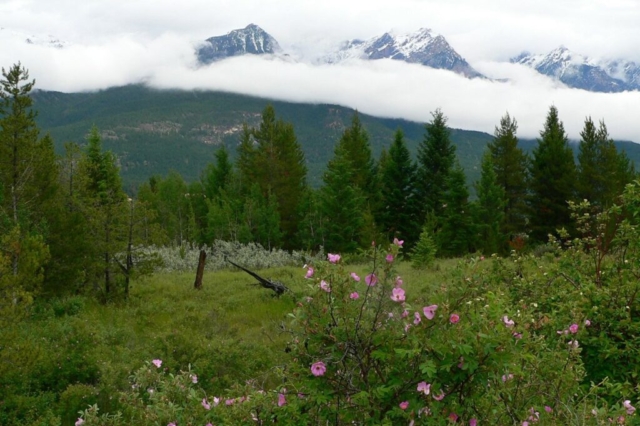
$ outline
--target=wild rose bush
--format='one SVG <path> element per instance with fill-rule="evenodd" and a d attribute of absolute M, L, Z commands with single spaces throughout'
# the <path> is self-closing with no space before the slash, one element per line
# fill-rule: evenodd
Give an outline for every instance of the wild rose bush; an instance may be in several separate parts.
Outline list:
<path fill-rule="evenodd" d="M 598 398 L 602 387 L 582 388 L 580 384 L 585 375 L 580 354 L 587 327 L 583 322 L 567 320 L 575 313 L 572 306 L 559 313 L 561 328 L 541 310 L 541 303 L 524 297 L 513 303 L 513 295 L 498 278 L 501 266 L 487 268 L 485 260 L 473 259 L 461 263 L 449 280 L 436 287 L 412 292 L 394 269 L 403 242 L 398 241 L 383 251 L 374 246 L 370 252 L 371 270 L 360 276 L 344 265 L 339 254 L 329 254 L 327 260 L 313 262 L 300 278 L 306 280 L 308 292 L 299 302 L 285 331 L 292 335 L 287 350 L 289 358 L 274 372 L 283 380 L 280 386 L 266 390 L 261 379 L 238 385 L 222 395 L 208 395 L 198 386 L 203 377 L 194 378 L 196 372 L 187 370 L 176 375 L 166 374 L 158 363 L 149 363 L 133 375 L 131 389 L 121 395 L 120 402 L 124 409 L 116 415 L 100 414 L 95 406 L 85 411 L 78 421 L 88 425 L 165 425 L 273 424 L 294 425 L 307 424 L 406 425 L 491 424 L 591 424 L 632 423 L 635 418 L 636 399 L 630 396 L 611 402 Z"/>

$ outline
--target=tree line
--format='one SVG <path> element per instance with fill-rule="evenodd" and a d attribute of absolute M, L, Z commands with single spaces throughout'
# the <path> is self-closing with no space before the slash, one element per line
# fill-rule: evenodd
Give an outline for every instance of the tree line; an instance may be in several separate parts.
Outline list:
<path fill-rule="evenodd" d="M 100 129 L 90 128 L 85 145 L 67 142 L 63 156 L 56 156 L 50 136 L 40 136 L 30 95 L 35 83 L 19 63 L 2 72 L 0 95 L 0 285 L 2 311 L 19 311 L 39 291 L 53 294 L 94 289 L 105 299 L 128 294 L 130 278 L 151 269 L 156 261 L 136 250 L 144 245 L 207 245 L 217 239 L 260 243 L 263 247 L 352 253 L 371 245 L 371 241 L 404 240 L 405 251 L 420 266 L 435 256 L 453 257 L 472 252 L 501 253 L 546 241 L 547 235 L 562 227 L 571 232 L 572 224 L 567 201 L 587 199 L 599 210 L 614 204 L 626 184 L 636 177 L 633 165 L 623 152 L 618 152 L 602 120 L 598 125 L 586 118 L 576 163 L 556 107 L 550 107 L 538 144 L 530 157 L 518 147 L 517 121 L 506 113 L 499 124 L 481 162 L 481 177 L 475 184 L 476 199 L 471 200 L 465 177 L 449 135 L 446 115 L 440 110 L 433 111 L 415 160 L 411 157 L 400 128 L 377 160 L 373 158 L 367 132 L 356 112 L 335 146 L 318 190 L 308 186 L 305 157 L 291 124 L 278 118 L 272 105 L 265 108 L 258 127 L 243 126 L 234 162 L 225 146 L 218 149 L 198 181 L 188 183 L 176 172 L 152 177 L 138 189 L 135 199 L 123 191 L 116 156 L 102 148 Z"/>

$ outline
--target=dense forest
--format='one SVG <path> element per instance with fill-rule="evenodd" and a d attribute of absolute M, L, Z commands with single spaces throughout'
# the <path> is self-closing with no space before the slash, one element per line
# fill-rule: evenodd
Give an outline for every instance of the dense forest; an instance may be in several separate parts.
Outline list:
<path fill-rule="evenodd" d="M 206 424 L 274 423 L 285 424 L 444 424 L 462 419 L 468 424 L 515 424 L 583 424 L 601 419 L 579 413 L 583 403 L 603 402 L 592 410 L 634 418 L 630 392 L 638 391 L 637 347 L 625 346 L 637 336 L 638 314 L 635 235 L 639 200 L 634 164 L 614 143 L 604 122 L 586 117 L 576 156 L 571 148 L 557 108 L 551 105 L 534 149 L 527 153 L 519 144 L 517 120 L 506 113 L 500 120 L 482 158 L 478 181 L 470 189 L 443 110 L 433 111 L 413 157 L 400 127 L 375 159 L 367 131 L 357 111 L 338 139 L 317 188 L 309 184 L 306 156 L 292 124 L 279 117 L 273 105 L 266 105 L 256 125 L 244 124 L 235 154 L 221 145 L 198 179 L 185 179 L 179 172 L 151 176 L 134 191 L 125 192 L 115 154 L 105 149 L 99 127 L 89 128 L 86 140 L 66 141 L 63 155 L 57 155 L 51 135 L 40 132 L 31 95 L 35 83 L 20 64 L 3 71 L 0 94 L 0 323 L 6 331 L 0 339 L 0 358 L 17 359 L 22 325 L 34 321 L 40 309 L 70 300 L 91 300 L 104 307 L 132 306 L 132 286 L 163 268 L 162 247 L 186 251 L 203 249 L 213 255 L 222 242 L 258 247 L 266 254 L 302 252 L 307 264 L 299 282 L 316 283 L 311 294 L 302 283 L 291 298 L 293 340 L 286 344 L 287 353 L 296 354 L 289 368 L 277 372 L 288 381 L 234 389 L 253 401 L 243 409 L 238 398 L 226 401 L 230 412 L 212 415 L 213 397 L 191 397 L 180 390 L 198 383 L 188 360 L 175 358 L 170 376 L 162 376 L 160 358 L 136 371 L 132 392 L 112 383 L 109 393 L 125 392 L 101 414 L 96 407 L 83 413 L 74 424 Z M 48 421 L 26 409 L 19 399 L 51 392 L 52 404 L 61 403 L 62 384 L 96 386 L 108 379 L 79 365 L 69 367 L 69 377 L 40 388 L 23 387 L 5 362 L 0 368 L 0 424 L 60 424 L 66 417 L 50 412 Z M 407 302 L 409 291 L 395 269 L 411 265 L 417 280 L 437 271 L 449 259 L 461 259 L 461 266 L 451 266 L 452 283 L 420 290 L 414 309 Z M 422 404 L 418 410 L 406 410 L 431 393 L 429 404 L 448 396 L 449 406 Z M 569 288 L 546 282 L 546 270 L 552 270 Z M 523 387 L 489 390 L 513 379 Z M 473 310 L 475 301 L 485 300 L 491 311 Z M 586 345 L 580 357 L 577 340 L 570 338 L 579 332 Z M 554 346 L 548 339 L 557 333 L 568 340 Z M 203 411 L 189 418 L 193 398 Z M 159 398 L 135 391 L 157 388 Z M 328 377 L 322 385 L 312 379 Z M 426 379 L 413 384 L 416 374 Z M 348 286 L 363 284 L 359 292 Z M 241 384 L 225 382 L 228 389 Z M 182 404 L 184 412 L 170 408 Z"/>

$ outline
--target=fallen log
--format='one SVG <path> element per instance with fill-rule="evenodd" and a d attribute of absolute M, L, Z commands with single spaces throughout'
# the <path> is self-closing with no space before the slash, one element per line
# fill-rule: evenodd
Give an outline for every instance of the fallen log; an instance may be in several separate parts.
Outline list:
<path fill-rule="evenodd" d="M 233 262 L 226 257 L 225 260 L 233 265 L 249 274 L 258 280 L 258 284 L 265 288 L 273 290 L 278 296 L 289 290 L 282 282 L 269 280 L 264 278 L 253 272 Z"/>

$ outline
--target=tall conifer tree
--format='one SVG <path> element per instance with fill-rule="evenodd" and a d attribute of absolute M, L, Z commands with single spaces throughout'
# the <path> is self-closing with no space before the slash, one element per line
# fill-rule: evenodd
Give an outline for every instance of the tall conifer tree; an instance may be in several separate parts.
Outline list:
<path fill-rule="evenodd" d="M 418 166 L 417 183 L 421 208 L 420 222 L 424 222 L 427 214 L 433 212 L 437 217 L 441 216 L 443 209 L 443 197 L 448 188 L 449 176 L 455 162 L 455 148 L 450 139 L 449 130 L 446 126 L 447 119 L 441 110 L 437 109 L 432 115 L 432 121 L 426 124 L 426 132 L 423 140 L 418 147 Z"/>
<path fill-rule="evenodd" d="M 447 190 L 442 197 L 441 227 L 437 235 L 438 239 L 439 247 L 438 251 L 441 255 L 454 257 L 463 255 L 469 252 L 474 243 L 474 227 L 472 211 L 471 207 L 468 201 L 469 193 L 466 184 L 466 177 L 464 171 L 458 162 L 451 171 L 448 177 L 446 186 Z"/>
<path fill-rule="evenodd" d="M 501 118 L 499 127 L 495 128 L 494 138 L 488 145 L 492 158 L 496 181 L 504 190 L 506 201 L 503 207 L 503 214 L 504 218 L 501 232 L 505 235 L 507 240 L 512 238 L 518 234 L 526 231 L 525 226 L 527 218 L 527 193 L 528 189 L 527 176 L 528 159 L 525 153 L 518 147 L 517 128 L 517 121 L 507 113 Z"/>
<path fill-rule="evenodd" d="M 481 176 L 480 181 L 476 183 L 475 187 L 477 196 L 476 209 L 476 222 L 478 237 L 477 246 L 483 253 L 488 254 L 497 253 L 504 250 L 505 242 L 506 238 L 502 232 L 504 219 L 504 207 L 506 203 L 506 199 L 505 192 L 502 186 L 498 184 L 497 178 L 494 169 L 491 152 L 487 151 L 483 157 L 481 165 Z"/>
<path fill-rule="evenodd" d="M 539 242 L 546 242 L 548 234 L 552 234 L 559 228 L 570 230 L 572 222 L 567 202 L 576 198 L 576 171 L 573 153 L 568 144 L 568 139 L 563 125 L 558 116 L 558 109 L 551 105 L 537 146 L 534 150 L 530 167 L 531 183 L 531 195 L 530 200 L 532 237 Z"/>

